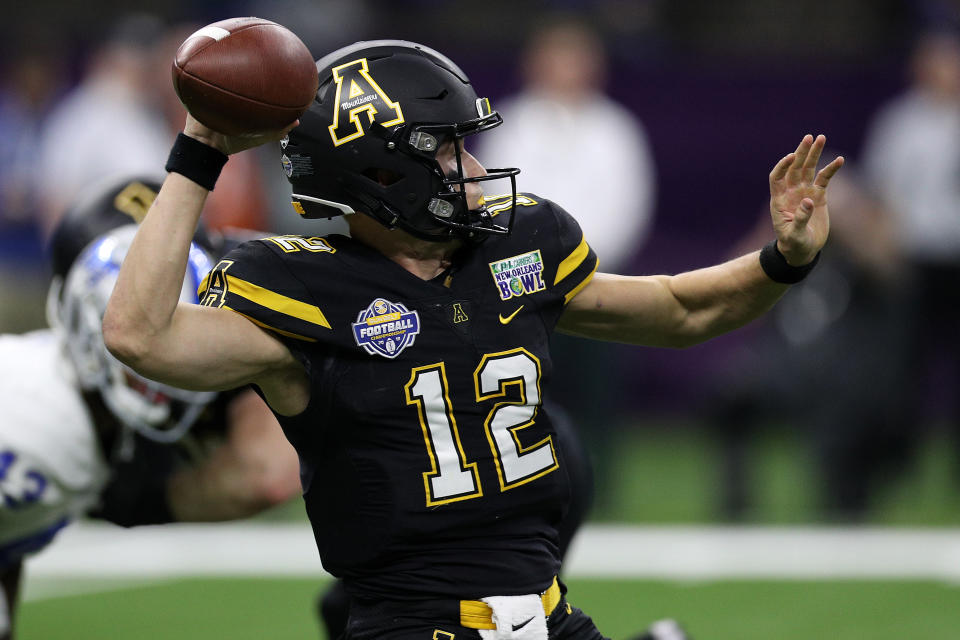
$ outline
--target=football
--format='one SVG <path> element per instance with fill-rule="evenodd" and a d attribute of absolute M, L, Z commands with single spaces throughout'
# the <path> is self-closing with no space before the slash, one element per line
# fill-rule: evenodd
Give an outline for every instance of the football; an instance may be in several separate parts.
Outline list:
<path fill-rule="evenodd" d="M 238 17 L 215 22 L 198 30 L 186 39 L 177 51 L 172 67 L 173 84 L 180 101 L 197 120 L 214 130 L 227 135 L 247 135 L 279 130 L 297 119 L 310 105 L 317 91 L 318 77 L 313 57 L 306 45 L 291 31 L 275 22 L 254 17 Z"/>

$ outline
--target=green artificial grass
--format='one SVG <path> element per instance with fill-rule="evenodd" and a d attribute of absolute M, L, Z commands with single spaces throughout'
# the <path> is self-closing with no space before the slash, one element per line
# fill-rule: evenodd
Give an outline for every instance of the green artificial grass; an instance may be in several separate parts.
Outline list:
<path fill-rule="evenodd" d="M 569 602 L 590 614 L 603 632 L 615 640 L 624 640 L 639 633 L 653 620 L 668 617 L 677 618 L 696 640 L 809 640 L 814 637 L 835 640 L 948 640 L 956 637 L 960 623 L 960 587 L 929 581 L 734 581 L 691 583 L 654 581 L 574 579 L 569 582 Z M 281 638 L 285 640 L 318 640 L 323 637 L 313 615 L 315 598 L 324 583 L 316 580 L 292 579 L 219 578 L 166 581 L 137 586 L 119 585 L 118 589 L 27 602 L 22 607 L 18 627 L 20 640 L 112 640 L 116 639 L 247 640 Z M 98 585 L 109 590 L 110 583 Z"/>

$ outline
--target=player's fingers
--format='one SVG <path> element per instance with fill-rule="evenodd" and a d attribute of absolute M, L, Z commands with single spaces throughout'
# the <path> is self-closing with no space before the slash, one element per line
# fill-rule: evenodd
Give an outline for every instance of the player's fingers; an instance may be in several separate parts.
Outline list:
<path fill-rule="evenodd" d="M 814 186 L 824 188 L 826 188 L 831 179 L 843 165 L 845 160 L 843 156 L 839 156 L 818 172 L 814 182 Z"/>
<path fill-rule="evenodd" d="M 818 135 L 814 140 L 807 157 L 803 165 L 803 169 L 811 171 L 811 176 L 814 169 L 815 169 L 825 146 L 826 139 L 824 135 Z"/>
<path fill-rule="evenodd" d="M 776 181 L 782 180 L 791 164 L 794 160 L 795 154 L 792 152 L 779 160 L 769 175 L 770 182 L 771 184 Z"/>
<path fill-rule="evenodd" d="M 808 157 L 814 141 L 813 136 L 809 134 L 805 135 L 795 152 L 795 157 L 790 166 L 790 170 L 801 170 Z"/>

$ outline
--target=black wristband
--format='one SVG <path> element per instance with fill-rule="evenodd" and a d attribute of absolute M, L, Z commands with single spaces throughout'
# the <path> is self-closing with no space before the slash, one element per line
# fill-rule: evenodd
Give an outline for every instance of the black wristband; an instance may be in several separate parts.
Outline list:
<path fill-rule="evenodd" d="M 101 497 L 99 505 L 89 513 L 91 517 L 104 520 L 123 527 L 131 527 L 144 525 L 165 524 L 175 521 L 168 499 L 166 476 L 161 481 L 133 487 L 120 487 L 114 482 L 107 486 Z"/>
<path fill-rule="evenodd" d="M 759 258 L 760 264 L 763 270 L 770 279 L 776 282 L 786 284 L 794 284 L 800 282 L 813 270 L 820 258 L 821 252 L 818 252 L 812 261 L 802 266 L 793 266 L 788 263 L 777 247 L 777 241 L 774 240 L 762 248 Z"/>
<path fill-rule="evenodd" d="M 174 172 L 184 176 L 207 190 L 212 191 L 223 167 L 228 160 L 228 156 L 220 151 L 183 133 L 179 133 L 169 155 L 165 168 L 167 172 Z"/>

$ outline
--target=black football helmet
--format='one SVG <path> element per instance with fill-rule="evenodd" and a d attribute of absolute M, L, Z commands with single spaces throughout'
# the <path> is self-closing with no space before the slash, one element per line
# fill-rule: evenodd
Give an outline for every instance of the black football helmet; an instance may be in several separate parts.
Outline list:
<path fill-rule="evenodd" d="M 162 182 L 162 176 L 139 175 L 109 178 L 82 191 L 77 199 L 58 222 L 50 238 L 48 249 L 52 273 L 55 279 L 63 280 L 78 255 L 95 238 L 117 227 L 142 220 L 156 196 Z"/>
<path fill-rule="evenodd" d="M 110 177 L 83 190 L 56 225 L 46 246 L 54 281 L 62 283 L 75 260 L 82 250 L 96 238 L 117 227 L 141 221 L 156 197 L 163 182 L 163 175 L 125 175 Z M 201 222 L 193 241 L 214 255 L 220 255 L 218 235 L 209 232 Z"/>
<path fill-rule="evenodd" d="M 336 51 L 317 61 L 319 88 L 314 102 L 300 118 L 300 123 L 281 144 L 283 168 L 292 185 L 293 207 L 304 218 L 326 218 L 357 212 L 368 214 L 389 228 L 398 227 L 418 237 L 430 240 L 445 240 L 456 237 L 476 240 L 488 234 L 509 234 L 512 227 L 518 169 L 487 169 L 487 176 L 469 177 L 464 176 L 459 140 L 499 125 L 503 120 L 486 98 L 479 98 L 463 71 L 445 56 L 425 46 L 401 40 L 362 41 Z M 468 208 L 465 184 L 498 179 L 510 179 L 510 199 L 498 200 L 496 210 Z M 435 157 L 439 147 L 450 139 L 456 143 L 457 175 L 445 175 Z"/>

